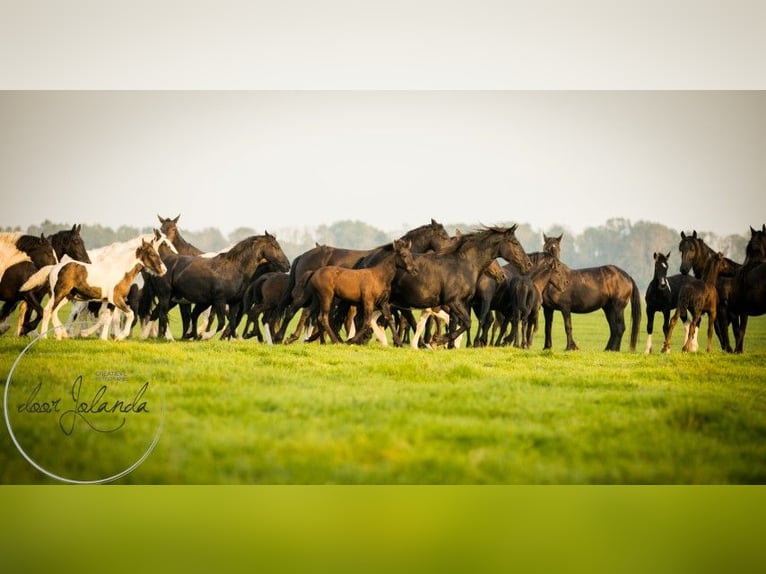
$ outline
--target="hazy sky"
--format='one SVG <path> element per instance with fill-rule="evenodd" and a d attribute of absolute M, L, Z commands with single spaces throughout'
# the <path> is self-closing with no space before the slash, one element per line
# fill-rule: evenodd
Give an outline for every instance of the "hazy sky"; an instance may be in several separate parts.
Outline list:
<path fill-rule="evenodd" d="M 432 217 L 442 222 L 490 223 L 511 220 L 544 229 L 557 223 L 578 231 L 613 217 L 656 221 L 677 229 L 710 230 L 720 234 L 741 233 L 766 221 L 766 92 L 415 92 L 411 91 L 279 92 L 179 92 L 0 92 L 0 188 L 13 199 L 0 210 L 0 225 L 27 225 L 45 220 L 139 226 L 154 225 L 157 213 L 167 216 L 181 215 L 182 226 L 194 230 L 213 225 L 226 233 L 240 226 L 273 229 L 324 224 L 343 219 L 359 219 L 385 230 L 420 225 Z"/>

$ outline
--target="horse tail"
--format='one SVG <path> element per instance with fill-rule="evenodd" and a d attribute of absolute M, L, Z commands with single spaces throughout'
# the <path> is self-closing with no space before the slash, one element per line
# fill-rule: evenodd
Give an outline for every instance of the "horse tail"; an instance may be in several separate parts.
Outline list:
<path fill-rule="evenodd" d="M 25 292 L 34 290 L 44 285 L 48 282 L 50 274 L 55 265 L 47 265 L 41 268 L 36 272 L 23 284 L 19 290 L 21 292 Z"/>
<path fill-rule="evenodd" d="M 640 326 L 641 314 L 641 294 L 635 282 L 631 276 L 630 278 L 632 286 L 631 299 L 631 326 L 630 347 L 630 351 L 633 352 L 636 350 Z"/>

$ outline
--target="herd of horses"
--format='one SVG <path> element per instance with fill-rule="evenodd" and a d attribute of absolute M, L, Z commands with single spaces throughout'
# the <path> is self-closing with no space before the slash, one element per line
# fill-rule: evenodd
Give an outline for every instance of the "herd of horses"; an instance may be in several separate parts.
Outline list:
<path fill-rule="evenodd" d="M 394 345 L 457 347 L 465 337 L 467 346 L 506 345 L 531 349 L 541 308 L 545 322 L 543 349 L 551 349 L 553 316 L 557 310 L 563 316 L 567 350 L 578 350 L 572 331 L 571 314 L 603 311 L 610 331 L 605 350 L 619 351 L 626 328 L 625 311 L 630 304 L 630 351 L 636 350 L 641 316 L 641 294 L 633 277 L 615 265 L 573 270 L 560 260 L 562 237 L 543 236 L 543 251 L 527 254 L 516 237 L 516 227 L 485 227 L 471 233 L 450 235 L 436 220 L 411 230 L 392 242 L 366 251 L 318 244 L 290 262 L 275 237 L 267 232 L 247 238 L 219 253 L 204 253 L 184 239 L 178 229 L 178 218 L 159 217 L 160 227 L 151 234 L 87 252 L 77 225 L 47 237 L 0 232 L 0 331 L 10 330 L 9 315 L 21 303 L 17 335 L 37 332 L 46 337 L 51 320 L 56 338 L 101 332 L 102 339 L 130 337 L 139 322 L 141 337 L 173 338 L 168 319 L 172 307 L 179 306 L 183 338 L 236 338 L 240 322 L 246 319 L 242 337 L 273 343 L 292 343 L 304 334 L 310 340 L 364 344 L 374 336 L 385 345 L 389 328 Z M 655 312 L 663 313 L 663 352 L 667 352 L 679 317 L 685 328 L 683 351 L 697 351 L 697 335 L 703 315 L 708 315 L 707 352 L 711 351 L 714 332 L 724 351 L 742 353 L 748 317 L 766 314 L 766 224 L 759 230 L 752 228 L 743 263 L 734 262 L 706 245 L 696 232 L 680 234 L 680 273 L 669 275 L 671 253 L 654 252 L 654 275 L 644 295 L 647 314 L 646 353 L 651 352 Z M 68 301 L 74 301 L 66 325 L 59 319 L 59 312 Z M 97 319 L 82 331 L 77 328 L 90 313 Z M 470 340 L 472 312 L 479 324 L 474 339 Z M 298 311 L 302 314 L 292 334 L 286 332 Z"/>

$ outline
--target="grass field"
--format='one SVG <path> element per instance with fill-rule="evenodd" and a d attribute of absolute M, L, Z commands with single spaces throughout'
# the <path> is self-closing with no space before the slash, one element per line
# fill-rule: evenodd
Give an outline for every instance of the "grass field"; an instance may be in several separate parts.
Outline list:
<path fill-rule="evenodd" d="M 714 353 L 682 354 L 680 327 L 670 355 L 643 355 L 643 321 L 638 353 L 609 353 L 602 352 L 608 333 L 602 313 L 574 317 L 574 332 L 581 351 L 565 353 L 561 315 L 556 315 L 553 352 L 541 352 L 542 332 L 531 351 L 500 348 L 427 351 L 371 345 L 358 347 L 295 343 L 290 346 L 264 346 L 255 341 L 207 342 L 40 340 L 23 356 L 9 390 L 9 410 L 15 429 L 45 468 L 67 476 L 109 476 L 140 456 L 162 421 L 160 440 L 143 463 L 117 481 L 128 484 L 246 483 L 251 484 L 717 484 L 766 483 L 766 318 L 751 318 L 744 356 L 726 355 L 716 348 Z M 82 423 L 71 435 L 40 430 L 43 414 L 19 416 L 18 407 L 36 382 L 54 380 L 60 372 L 71 386 L 73 373 L 92 374 L 95 369 L 114 391 L 121 383 L 134 389 L 147 380 L 150 415 L 129 414 L 128 433 L 93 433 Z M 51 483 L 55 481 L 37 470 L 20 455 L 4 425 L 0 442 L 0 483 Z M 17 355 L 29 341 L 6 335 L 0 338 L 3 381 Z M 116 382 L 102 375 L 106 369 L 118 374 Z"/>

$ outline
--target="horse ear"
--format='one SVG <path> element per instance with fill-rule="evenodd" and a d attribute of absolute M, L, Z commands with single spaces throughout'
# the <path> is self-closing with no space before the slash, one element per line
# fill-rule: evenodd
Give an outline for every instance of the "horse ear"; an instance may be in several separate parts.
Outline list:
<path fill-rule="evenodd" d="M 510 232 L 514 234 L 518 227 L 518 224 L 513 224 L 509 229 Z"/>
<path fill-rule="evenodd" d="M 657 252 L 653 252 L 653 259 L 656 261 L 658 257 L 658 253 Z"/>
<path fill-rule="evenodd" d="M 766 233 L 766 224 L 763 224 L 762 228 L 762 232 L 765 233 Z"/>
<path fill-rule="evenodd" d="M 756 230 L 751 226 L 749 226 L 751 233 L 751 237 L 755 236 L 756 232 Z"/>
<path fill-rule="evenodd" d="M 697 234 L 696 230 L 693 230 L 692 238 L 697 238 Z"/>
<path fill-rule="evenodd" d="M 545 232 L 543 232 L 543 236 L 544 242 L 548 240 L 549 239 Z"/>
<path fill-rule="evenodd" d="M 175 224 L 177 224 L 179 219 L 180 219 L 180 213 L 171 221 Z"/>
<path fill-rule="evenodd" d="M 562 234 L 559 235 L 557 239 L 558 242 L 562 242 L 561 241 L 563 237 L 563 231 Z"/>
<path fill-rule="evenodd" d="M 160 239 L 162 235 L 160 231 L 159 230 L 155 228 L 153 231 L 154 233 L 155 239 L 158 240 Z"/>
<path fill-rule="evenodd" d="M 159 221 L 161 224 L 165 221 L 163 217 L 158 214 L 157 213 L 157 217 Z"/>
<path fill-rule="evenodd" d="M 666 255 L 666 259 L 670 260 L 669 259 L 671 255 L 671 252 L 668 252 Z"/>
<path fill-rule="evenodd" d="M 270 238 L 274 238 L 274 236 L 270 234 L 269 233 L 266 229 L 265 231 L 265 236 Z"/>
<path fill-rule="evenodd" d="M 431 225 L 439 225 L 435 219 L 433 218 L 431 218 Z"/>
<path fill-rule="evenodd" d="M 681 237 L 682 239 L 686 239 L 686 236 L 684 231 L 681 231 Z"/>

